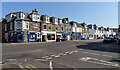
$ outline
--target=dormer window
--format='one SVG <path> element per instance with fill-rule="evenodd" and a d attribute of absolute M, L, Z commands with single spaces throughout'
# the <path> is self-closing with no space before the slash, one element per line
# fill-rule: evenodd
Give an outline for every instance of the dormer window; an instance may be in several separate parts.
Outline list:
<path fill-rule="evenodd" d="M 59 20 L 59 23 L 62 24 L 62 20 Z"/>
<path fill-rule="evenodd" d="M 45 22 L 48 23 L 49 23 L 50 19 L 49 21 L 50 18 L 47 16 L 45 16 L 44 19 Z"/>
<path fill-rule="evenodd" d="M 58 25 L 58 19 L 56 18 L 54 20 L 56 25 L 57 23 Z"/>
<path fill-rule="evenodd" d="M 74 23 L 74 27 L 77 27 L 76 23 Z"/>
<path fill-rule="evenodd" d="M 40 15 L 36 14 L 32 14 L 32 20 L 34 21 L 38 21 L 39 23 L 40 19 Z"/>
<path fill-rule="evenodd" d="M 69 22 L 65 19 L 64 22 L 66 24 Z"/>
<path fill-rule="evenodd" d="M 17 19 L 24 19 L 25 16 L 23 12 L 18 12 L 17 15 Z"/>

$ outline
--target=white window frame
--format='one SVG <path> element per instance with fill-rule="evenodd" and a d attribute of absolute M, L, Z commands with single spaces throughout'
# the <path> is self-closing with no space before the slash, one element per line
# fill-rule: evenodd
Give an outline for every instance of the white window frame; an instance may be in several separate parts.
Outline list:
<path fill-rule="evenodd" d="M 29 29 L 29 22 L 27 21 L 25 21 L 23 25 L 23 29 Z M 26 28 L 26 26 L 27 26 L 27 27 Z"/>

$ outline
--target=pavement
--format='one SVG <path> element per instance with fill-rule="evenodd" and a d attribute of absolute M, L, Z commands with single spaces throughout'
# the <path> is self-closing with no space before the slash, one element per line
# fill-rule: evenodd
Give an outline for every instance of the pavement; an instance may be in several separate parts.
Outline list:
<path fill-rule="evenodd" d="M 3 68 L 3 70 L 11 69 L 14 70 L 20 69 L 23 70 L 63 70 L 61 69 L 66 70 L 83 70 L 92 68 L 92 70 L 97 69 L 99 69 L 97 68 L 104 70 L 102 69 L 108 70 L 106 69 L 118 70 L 120 66 L 119 65 L 120 60 L 119 57 L 119 50 L 118 45 L 117 45 L 113 43 L 103 43 L 102 40 L 103 39 L 99 40 L 95 39 L 97 40 L 83 40 L 75 41 L 57 42 L 39 43 L 20 44 L 2 44 L 2 59 L 3 63 L 1 64 L 0 64 Z"/>

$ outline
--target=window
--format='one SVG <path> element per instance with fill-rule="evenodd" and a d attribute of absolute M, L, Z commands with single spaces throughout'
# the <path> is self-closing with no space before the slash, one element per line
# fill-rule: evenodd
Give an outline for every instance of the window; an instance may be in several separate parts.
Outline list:
<path fill-rule="evenodd" d="M 56 30 L 58 30 L 58 26 L 56 26 Z"/>
<path fill-rule="evenodd" d="M 47 17 L 47 21 L 49 21 L 49 17 Z"/>
<path fill-rule="evenodd" d="M 68 27 L 66 27 L 66 31 L 68 31 Z"/>
<path fill-rule="evenodd" d="M 38 28 L 38 24 L 33 24 L 34 28 Z"/>
<path fill-rule="evenodd" d="M 59 23 L 62 24 L 62 20 L 59 20 Z"/>
<path fill-rule="evenodd" d="M 71 31 L 71 27 L 69 27 L 69 31 Z"/>
<path fill-rule="evenodd" d="M 14 29 L 13 28 L 13 23 L 11 21 L 10 26 L 10 30 Z"/>
<path fill-rule="evenodd" d="M 7 31 L 7 24 L 5 24 L 5 31 Z"/>
<path fill-rule="evenodd" d="M 29 23 L 27 22 L 25 22 L 24 28 L 29 28 Z"/>
<path fill-rule="evenodd" d="M 19 13 L 19 18 L 21 18 L 21 13 Z"/>
<path fill-rule="evenodd" d="M 63 25 L 61 28 L 61 31 L 63 31 Z"/>
<path fill-rule="evenodd" d="M 44 25 L 44 29 L 47 29 L 47 27 L 48 26 Z"/>
<path fill-rule="evenodd" d="M 55 34 L 47 34 L 48 41 L 49 40 L 55 40 Z"/>
<path fill-rule="evenodd" d="M 49 30 L 51 30 L 51 25 L 49 25 Z"/>
<path fill-rule="evenodd" d="M 75 27 L 75 31 L 77 31 L 77 27 Z"/>
<path fill-rule="evenodd" d="M 38 33 L 38 37 L 40 37 L 40 33 Z"/>

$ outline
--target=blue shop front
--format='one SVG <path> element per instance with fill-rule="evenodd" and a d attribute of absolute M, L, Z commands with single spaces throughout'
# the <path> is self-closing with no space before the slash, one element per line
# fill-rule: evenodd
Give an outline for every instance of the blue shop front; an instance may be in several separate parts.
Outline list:
<path fill-rule="evenodd" d="M 71 37 L 72 40 L 80 40 L 81 38 L 81 32 L 72 32 Z"/>
<path fill-rule="evenodd" d="M 28 42 L 37 42 L 37 32 L 35 31 L 29 31 L 28 34 Z"/>

